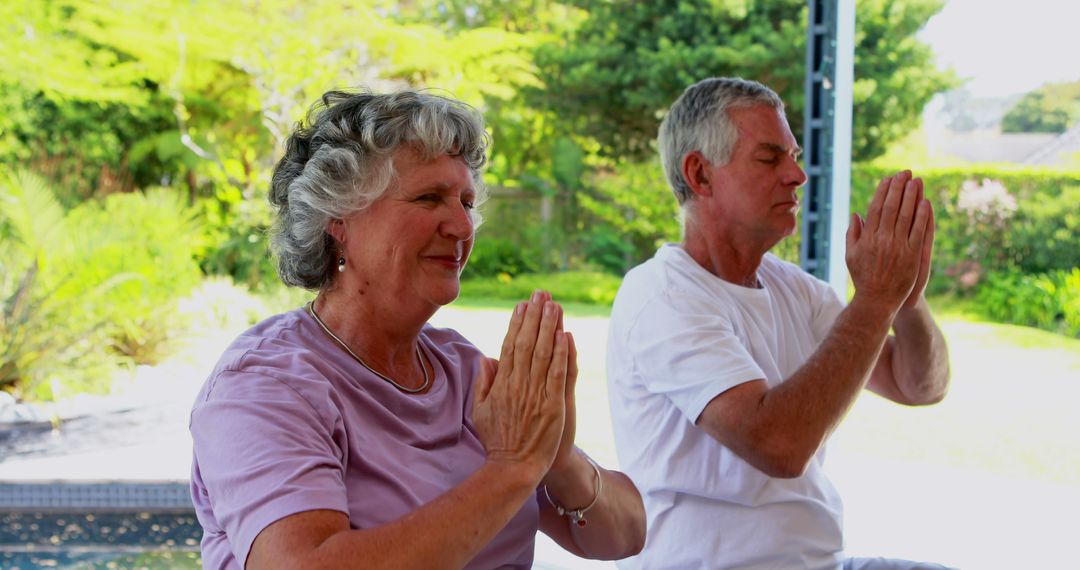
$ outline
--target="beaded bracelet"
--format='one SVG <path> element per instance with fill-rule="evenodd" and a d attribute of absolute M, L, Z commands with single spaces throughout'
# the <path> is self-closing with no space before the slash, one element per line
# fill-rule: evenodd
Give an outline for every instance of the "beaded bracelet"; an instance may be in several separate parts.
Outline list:
<path fill-rule="evenodd" d="M 587 523 L 584 514 L 596 504 L 599 499 L 603 486 L 603 479 L 596 463 L 586 456 L 586 459 L 595 471 L 596 483 L 596 492 L 592 501 L 587 506 L 577 509 L 568 509 L 560 505 L 553 500 L 548 491 L 547 485 L 544 485 L 544 492 L 548 501 L 560 516 L 569 516 L 572 522 L 576 524 L 580 527 L 585 527 Z"/>

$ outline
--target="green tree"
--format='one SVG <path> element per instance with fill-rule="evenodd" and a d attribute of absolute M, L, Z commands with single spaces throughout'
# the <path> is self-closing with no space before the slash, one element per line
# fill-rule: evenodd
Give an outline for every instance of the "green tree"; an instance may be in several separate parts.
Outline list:
<path fill-rule="evenodd" d="M 642 163 L 625 163 L 619 166 L 595 169 L 590 181 L 591 192 L 582 194 L 579 199 L 581 204 L 603 226 L 597 231 L 591 231 L 586 246 L 589 257 L 606 269 L 621 274 L 652 255 L 663 242 L 679 240 L 679 207 L 669 187 L 658 158 Z"/>
<path fill-rule="evenodd" d="M 538 50 L 537 62 L 545 87 L 532 92 L 537 104 L 550 107 L 566 120 L 567 128 L 598 141 L 605 155 L 641 158 L 653 153 L 652 143 L 664 111 L 685 87 L 705 77 L 722 75 L 752 78 L 769 85 L 785 99 L 792 127 L 798 136 L 802 126 L 807 5 L 803 0 L 669 0 L 653 2 L 609 2 L 602 0 L 576 1 L 589 15 L 577 30 Z M 944 4 L 939 0 L 868 0 L 857 4 L 854 101 L 855 107 L 853 155 L 856 160 L 873 159 L 909 130 L 932 95 L 955 84 L 952 73 L 936 70 L 931 50 L 915 38 L 916 33 Z"/>
<path fill-rule="evenodd" d="M 1002 118 L 1001 127 L 1003 133 L 1061 133 L 1080 121 L 1080 81 L 1045 85 L 1024 95 L 1016 103 Z"/>
<path fill-rule="evenodd" d="M 510 185 L 521 185 L 531 164 L 549 171 L 550 119 L 515 101 L 518 85 L 537 84 L 531 61 L 532 51 L 541 37 L 569 20 L 559 16 L 571 10 L 539 0 L 504 13 L 511 3 L 494 0 L 475 4 L 453 1 L 401 5 L 383 0 L 266 0 L 256 3 L 212 3 L 171 0 L 155 3 L 130 0 L 55 0 L 48 2 L 8 3 L 1 5 L 0 90 L 0 161 L 28 163 L 75 198 L 156 185 L 186 185 L 191 202 L 200 198 L 215 241 L 204 257 L 204 268 L 256 280 L 267 271 L 261 236 L 268 217 L 264 196 L 270 172 L 293 125 L 326 89 L 367 87 L 381 91 L 412 86 L 440 88 L 484 110 L 500 143 L 493 159 L 492 178 Z M 443 7 L 462 15 L 459 21 L 437 22 L 428 9 Z M 527 9 L 540 6 L 544 10 L 530 19 Z"/>

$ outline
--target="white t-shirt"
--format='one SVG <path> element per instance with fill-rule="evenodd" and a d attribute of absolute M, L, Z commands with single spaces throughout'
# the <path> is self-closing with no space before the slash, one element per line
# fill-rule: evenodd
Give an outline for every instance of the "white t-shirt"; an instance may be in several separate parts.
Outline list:
<path fill-rule="evenodd" d="M 711 399 L 742 382 L 764 378 L 774 387 L 801 367 L 826 335 L 844 306 L 829 286 L 791 264 L 766 254 L 758 271 L 762 289 L 746 288 L 721 280 L 701 267 L 678 245 L 664 245 L 651 260 L 627 273 L 613 306 L 608 343 L 607 372 L 615 438 L 621 467 L 633 480 L 643 495 L 648 522 L 647 542 L 641 555 L 618 563 L 620 568 L 834 569 L 842 563 L 842 506 L 839 496 L 822 471 L 824 447 L 817 453 L 803 476 L 792 479 L 772 478 L 749 464 L 694 424 Z"/>

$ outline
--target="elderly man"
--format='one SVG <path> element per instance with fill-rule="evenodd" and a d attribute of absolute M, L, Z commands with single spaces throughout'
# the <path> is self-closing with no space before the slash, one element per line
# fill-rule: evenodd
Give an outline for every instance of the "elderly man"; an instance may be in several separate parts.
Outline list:
<path fill-rule="evenodd" d="M 612 310 L 607 366 L 619 462 L 644 495 L 649 530 L 643 554 L 620 565 L 626 568 L 738 568 L 743 569 L 938 568 L 942 566 L 883 559 L 849 559 L 843 555 L 841 499 L 822 471 L 826 441 L 864 388 L 904 405 L 935 404 L 945 396 L 949 377 L 947 348 L 924 299 L 934 236 L 933 209 L 923 195 L 922 181 L 905 171 L 881 181 L 865 219 L 853 215 L 847 235 L 847 263 L 856 292 L 846 307 L 828 285 L 767 252 L 796 230 L 797 190 L 807 179 L 798 162 L 800 149 L 786 121 L 782 100 L 771 89 L 753 81 L 713 77 L 689 87 L 675 103 L 660 128 L 659 144 L 664 170 L 683 213 L 683 243 L 663 245 L 652 259 L 627 273 Z"/>

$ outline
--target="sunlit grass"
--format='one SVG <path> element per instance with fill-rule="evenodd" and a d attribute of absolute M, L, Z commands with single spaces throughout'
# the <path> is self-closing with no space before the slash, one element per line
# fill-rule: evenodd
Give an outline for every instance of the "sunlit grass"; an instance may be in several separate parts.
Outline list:
<path fill-rule="evenodd" d="M 457 309 L 474 310 L 502 310 L 511 311 L 517 302 L 528 299 L 523 296 L 519 301 L 494 299 L 482 297 L 469 296 L 471 297 L 460 297 L 449 306 Z M 580 303 L 576 302 L 560 302 L 566 315 L 576 317 L 609 317 L 611 306 Z"/>
<path fill-rule="evenodd" d="M 922 408 L 906 408 L 871 395 L 862 396 L 837 433 L 837 440 L 845 450 L 897 459 L 975 469 L 1014 477 L 1080 484 L 1080 448 L 1077 444 L 1080 420 L 1073 410 L 1080 395 L 1080 340 L 1033 328 L 988 322 L 961 299 L 931 299 L 931 303 L 949 346 L 952 375 L 951 393 L 938 405 Z"/>

